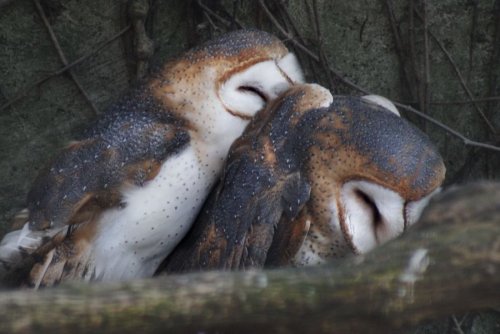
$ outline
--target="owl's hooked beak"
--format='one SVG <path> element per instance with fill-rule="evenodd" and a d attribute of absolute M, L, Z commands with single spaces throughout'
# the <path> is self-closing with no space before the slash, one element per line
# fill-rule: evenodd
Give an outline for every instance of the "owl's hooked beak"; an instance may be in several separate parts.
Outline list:
<path fill-rule="evenodd" d="M 443 188 L 439 187 L 432 192 L 426 196 L 418 200 L 414 201 L 408 202 L 405 207 L 405 216 L 406 220 L 405 229 L 414 224 L 418 221 L 422 214 L 424 210 L 427 206 L 433 197 L 441 192 Z"/>

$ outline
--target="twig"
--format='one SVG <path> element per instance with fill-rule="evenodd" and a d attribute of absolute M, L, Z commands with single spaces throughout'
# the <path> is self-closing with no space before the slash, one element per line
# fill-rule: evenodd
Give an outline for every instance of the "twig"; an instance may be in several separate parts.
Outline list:
<path fill-rule="evenodd" d="M 33 0 L 39 14 L 51 38 L 51 40 L 56 50 L 63 65 L 68 65 L 68 61 L 64 54 L 55 34 L 41 5 L 39 0 Z M 98 110 L 89 96 L 74 73 L 70 68 L 68 71 L 68 73 L 76 85 L 79 90 L 82 94 L 91 108 L 93 112 L 93 116 L 96 116 L 98 114 Z"/>
<path fill-rule="evenodd" d="M 462 87 L 470 99 L 473 100 L 474 98 L 473 94 L 469 89 L 460 71 L 453 58 L 442 42 L 436 36 L 430 29 L 428 33 L 434 40 L 438 45 L 448 59 L 454 70 L 460 82 Z M 497 134 L 495 127 L 491 123 L 482 110 L 478 105 L 474 103 L 474 107 L 486 124 L 487 126 L 493 134 Z M 418 18 L 423 21 L 424 19 L 420 13 L 415 10 Z"/>
<path fill-rule="evenodd" d="M 277 7 L 281 16 L 282 21 L 285 26 L 287 31 L 292 31 L 292 33 L 299 42 L 306 46 L 307 46 L 307 41 L 302 37 L 296 24 L 292 16 L 287 9 L 287 4 L 283 1 L 274 2 Z M 312 77 L 319 82 L 321 77 L 316 69 L 319 62 L 306 55 L 305 56 L 305 60 L 302 59 L 304 53 L 295 45 L 291 45 L 294 51 L 301 62 L 307 61 L 310 69 L 312 73 Z M 332 91 L 334 91 L 336 87 L 332 87 Z"/>
<path fill-rule="evenodd" d="M 197 0 L 198 5 L 203 9 L 203 11 L 207 13 L 211 16 L 215 18 L 225 25 L 226 27 L 230 27 L 232 23 L 219 15 L 212 10 L 207 6 L 200 0 Z M 240 27 L 238 28 L 243 28 L 243 25 L 239 22 L 238 22 L 235 17 L 234 22 Z"/>
<path fill-rule="evenodd" d="M 293 36 L 287 31 L 283 28 L 274 16 L 270 11 L 265 4 L 263 0 L 259 0 L 259 4 L 266 14 L 271 21 L 275 26 L 275 27 L 279 29 L 282 34 L 288 39 L 291 40 L 293 40 Z"/>
<path fill-rule="evenodd" d="M 413 113 L 441 128 L 457 138 L 461 139 L 464 145 L 478 147 L 495 151 L 500 152 L 500 147 L 471 140 L 455 130 L 435 119 L 409 106 L 397 102 L 394 104 L 403 109 Z M 300 43 L 287 31 L 281 26 L 272 13 L 268 9 L 263 0 L 259 0 L 259 4 L 271 21 L 282 34 L 313 59 L 319 62 L 319 57 Z M 341 81 L 364 94 L 374 94 L 367 90 L 351 82 L 343 77 L 336 71 L 331 68 L 329 70 L 338 77 Z"/>
<path fill-rule="evenodd" d="M 238 25 L 236 21 L 237 11 L 238 13 L 239 0 L 233 0 L 233 8 L 231 17 L 232 21 L 231 24 L 230 29 L 235 29 Z"/>
<path fill-rule="evenodd" d="M 397 102 L 393 102 L 396 106 L 413 113 L 437 126 L 441 128 L 450 134 L 462 140 L 463 144 L 467 146 L 484 148 L 495 151 L 500 152 L 500 147 L 495 146 L 490 144 L 478 142 L 470 139 L 453 129 L 439 121 L 431 117 L 426 114 L 411 107 Z"/>
<path fill-rule="evenodd" d="M 289 12 L 286 7 L 285 3 L 283 2 L 277 2 L 278 7 L 283 15 L 284 15 L 284 22 L 289 25 L 296 36 L 295 36 L 299 41 L 300 42 L 305 45 L 307 44 L 300 34 L 298 28 Z"/>
<path fill-rule="evenodd" d="M 100 45 L 96 47 L 88 53 L 69 64 L 60 69 L 37 81 L 25 89 L 17 93 L 14 98 L 13 98 L 4 104 L 0 107 L 0 111 L 5 109 L 14 103 L 18 101 L 29 93 L 36 87 L 52 78 L 57 76 L 67 71 L 83 62 L 103 49 L 109 44 L 121 36 L 128 31 L 131 27 L 131 25 L 128 25 L 117 33 L 104 42 Z"/>
<path fill-rule="evenodd" d="M 411 83 L 412 79 L 409 79 L 409 85 L 410 83 L 409 89 L 411 90 L 412 86 L 416 88 L 413 92 L 414 98 L 418 99 L 421 95 L 420 77 L 417 63 L 415 35 L 415 24 L 414 19 L 415 7 L 414 0 L 410 0 L 409 5 L 409 21 L 410 19 L 409 28 L 409 46 L 411 61 L 413 72 L 415 84 L 413 86 Z"/>
<path fill-rule="evenodd" d="M 396 19 L 394 12 L 394 5 L 392 0 L 386 0 L 386 5 L 389 19 L 392 30 L 397 53 L 401 66 L 401 75 L 404 82 L 412 99 L 417 99 L 417 92 L 413 89 L 416 85 L 411 84 L 412 78 L 410 75 L 405 56 L 405 51 L 406 49 L 403 45 L 400 32 L 397 26 Z M 410 21 L 410 27 L 412 24 Z"/>
<path fill-rule="evenodd" d="M 276 27 L 284 36 L 288 40 L 293 43 L 302 51 L 308 55 L 313 59 L 318 62 L 320 61 L 320 57 L 313 52 L 309 50 L 309 49 L 294 38 L 293 39 L 293 35 L 286 31 L 279 23 L 274 16 L 270 11 L 265 4 L 263 0 L 259 0 L 259 4 L 262 8 L 268 17 Z M 338 72 L 330 67 L 328 70 L 332 72 L 336 76 L 345 84 L 348 86 L 366 94 L 370 94 L 367 90 L 361 87 L 349 80 L 345 78 Z"/>
<path fill-rule="evenodd" d="M 221 9 L 226 15 L 230 17 L 231 21 L 231 23 L 229 27 L 230 30 L 232 30 L 236 28 L 240 29 L 243 28 L 243 24 L 236 18 L 237 11 L 237 7 L 239 7 L 235 4 L 240 2 L 240 0 L 233 0 L 233 12 L 232 14 L 228 12 L 224 6 Z"/>
<path fill-rule="evenodd" d="M 500 96 L 494 96 L 490 97 L 478 98 L 471 100 L 449 101 L 434 101 L 434 100 L 429 103 L 432 105 L 463 105 L 475 103 L 485 103 L 495 101 L 500 101 Z M 415 101 L 399 101 L 400 103 L 413 104 L 418 103 Z"/>
<path fill-rule="evenodd" d="M 312 0 L 312 9 L 316 30 L 318 47 L 318 51 L 320 58 L 320 62 L 322 66 L 327 74 L 328 81 L 330 90 L 335 88 L 334 81 L 330 71 L 328 70 L 330 67 L 326 55 L 324 51 L 323 43 L 323 39 L 320 25 L 318 7 L 317 0 Z"/>
<path fill-rule="evenodd" d="M 451 317 L 455 325 L 456 329 L 459 334 L 464 334 L 463 329 L 462 331 L 461 325 L 456 318 L 455 315 L 451 315 L 453 316 Z"/>
<path fill-rule="evenodd" d="M 213 21 L 210 15 L 205 11 L 203 11 L 203 14 L 214 31 L 221 31 L 222 29 L 217 26 Z"/>
<path fill-rule="evenodd" d="M 359 42 L 362 43 L 363 41 L 363 35 L 367 24 L 369 19 L 369 14 L 367 13 L 362 23 L 361 24 L 359 32 Z"/>
<path fill-rule="evenodd" d="M 423 85 L 423 102 L 422 107 L 424 112 L 429 113 L 430 93 L 430 77 L 429 54 L 429 39 L 428 37 L 429 33 L 428 24 L 427 5 L 427 1 L 423 0 L 423 7 L 424 15 L 423 13 L 424 35 L 424 71 L 423 78 L 424 76 Z"/>
<path fill-rule="evenodd" d="M 493 7 L 493 22 L 495 22 L 494 33 L 492 44 L 493 48 L 491 54 L 491 58 L 489 64 L 490 73 L 489 78 L 489 95 L 492 96 L 496 95 L 500 93 L 500 0 L 495 0 Z M 487 108 L 487 112 L 490 116 L 495 113 L 495 108 L 499 105 L 494 103 L 490 103 Z"/>
<path fill-rule="evenodd" d="M 128 11 L 128 17 L 132 25 L 133 33 L 133 43 L 136 62 L 136 81 L 143 79 L 147 72 L 149 64 L 148 61 L 154 52 L 154 43 L 148 36 L 146 32 L 145 22 L 150 11 L 150 7 L 149 0 L 133 0 L 129 2 Z"/>
<path fill-rule="evenodd" d="M 471 29 L 470 33 L 469 54 L 468 72 L 467 75 L 468 82 L 470 82 L 470 78 L 472 71 L 473 63 L 473 59 L 476 41 L 477 18 L 478 14 L 478 2 L 477 0 L 473 0 L 469 3 L 472 7 Z"/>

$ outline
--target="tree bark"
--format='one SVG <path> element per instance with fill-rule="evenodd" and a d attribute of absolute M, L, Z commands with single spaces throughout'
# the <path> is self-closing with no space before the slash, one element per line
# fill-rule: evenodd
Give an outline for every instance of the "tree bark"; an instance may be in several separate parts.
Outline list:
<path fill-rule="evenodd" d="M 348 259 L 317 267 L 234 273 L 214 272 L 162 277 L 126 283 L 102 284 L 76 284 L 38 291 L 8 291 L 0 294 L 0 333 L 88 333 L 154 333 L 158 332 L 193 333 L 254 333 L 259 331 L 278 333 L 342 333 L 350 331 L 366 333 L 382 333 L 452 314 L 500 306 L 500 183 L 480 183 L 452 189 L 441 195 L 424 214 L 420 222 L 403 236 L 362 257 Z"/>

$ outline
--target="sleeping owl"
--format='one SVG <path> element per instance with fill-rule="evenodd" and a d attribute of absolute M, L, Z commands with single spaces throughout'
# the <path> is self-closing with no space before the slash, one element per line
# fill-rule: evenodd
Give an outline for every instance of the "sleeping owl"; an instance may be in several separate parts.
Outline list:
<path fill-rule="evenodd" d="M 165 65 L 142 84 L 113 105 L 78 138 L 61 151 L 36 178 L 27 197 L 28 219 L 23 228 L 6 235 L 0 246 L 0 261 L 9 266 L 21 260 L 23 254 L 30 253 L 37 260 L 30 273 L 28 283 L 36 287 L 50 285 L 63 280 L 119 280 L 151 276 L 159 264 L 187 232 L 219 174 L 231 145 L 254 115 L 292 85 L 303 80 L 301 70 L 295 57 L 277 38 L 267 33 L 255 30 L 240 30 L 223 35 L 190 50 Z"/>
<path fill-rule="evenodd" d="M 255 117 L 243 134 L 232 146 L 226 163 L 222 180 L 211 195 L 191 231 L 160 267 L 160 271 L 177 272 L 216 269 L 243 269 L 253 267 L 292 265 L 299 266 L 324 263 L 330 259 L 365 253 L 377 246 L 399 235 L 417 220 L 423 208 L 444 180 L 445 168 L 442 158 L 427 136 L 401 117 L 392 103 L 381 97 L 332 96 L 329 91 L 315 84 L 294 86 Z"/>

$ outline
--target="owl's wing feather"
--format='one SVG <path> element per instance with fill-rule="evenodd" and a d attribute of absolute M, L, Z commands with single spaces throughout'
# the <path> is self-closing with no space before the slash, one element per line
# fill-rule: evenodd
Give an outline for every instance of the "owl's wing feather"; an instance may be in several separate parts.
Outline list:
<path fill-rule="evenodd" d="M 29 219 L 31 229 L 35 230 L 78 223 L 92 219 L 95 214 L 107 208 L 121 204 L 121 190 L 130 185 L 141 186 L 156 176 L 163 161 L 180 150 L 189 142 L 189 135 L 163 113 L 153 113 L 145 111 L 134 111 L 130 112 L 111 112 L 96 122 L 89 132 L 88 130 L 81 140 L 74 142 L 64 149 L 53 161 L 50 166 L 40 173 L 34 183 L 28 196 Z"/>
<path fill-rule="evenodd" d="M 130 186 L 141 186 L 156 176 L 164 160 L 180 151 L 191 140 L 181 120 L 175 119 L 152 99 L 145 96 L 132 95 L 115 105 L 92 125 L 80 138 L 63 149 L 48 166 L 40 172 L 28 195 L 28 214 L 23 214 L 24 224 L 17 218 L 15 226 L 18 230 L 10 233 L 0 243 L 0 264 L 10 275 L 13 271 L 23 273 L 31 270 L 33 261 L 46 263 L 48 254 L 54 249 L 57 254 L 50 262 L 52 271 L 57 270 L 57 263 L 71 262 L 73 258 L 79 261 L 77 253 L 84 253 L 87 246 L 85 235 L 91 227 L 86 227 L 71 229 L 67 235 L 58 233 L 65 226 L 78 226 L 85 222 L 91 222 L 97 218 L 102 211 L 110 207 L 122 205 L 121 191 Z M 63 274 L 67 268 L 60 268 L 59 273 L 49 272 L 36 275 L 38 279 L 48 277 L 54 282 Z M 14 273 L 18 282 L 23 280 L 20 275 Z M 54 239 L 54 235 L 60 236 Z"/>
<path fill-rule="evenodd" d="M 160 270 L 164 268 L 168 272 L 180 272 L 213 269 L 242 269 L 254 267 L 263 267 L 269 259 L 268 252 L 273 244 L 280 244 L 285 247 L 294 246 L 303 239 L 304 231 L 303 221 L 294 220 L 309 197 L 310 187 L 301 177 L 299 173 L 277 174 L 273 169 L 247 155 L 243 155 L 237 158 L 233 156 L 227 164 L 224 177 L 206 204 L 193 228 L 183 241 L 166 260 Z M 287 221 L 286 225 L 279 223 Z"/>

